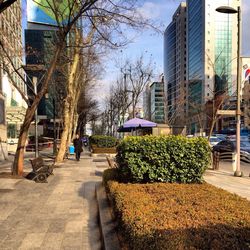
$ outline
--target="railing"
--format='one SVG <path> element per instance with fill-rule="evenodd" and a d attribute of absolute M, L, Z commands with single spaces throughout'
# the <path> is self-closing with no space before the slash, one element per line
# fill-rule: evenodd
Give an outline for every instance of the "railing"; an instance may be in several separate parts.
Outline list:
<path fill-rule="evenodd" d="M 234 161 L 235 163 L 235 152 L 225 152 L 221 153 L 221 152 L 214 151 L 213 154 L 213 168 L 214 170 L 218 170 L 219 168 L 219 162 L 222 160 L 228 160 L 232 162 L 232 165 Z M 243 162 L 248 163 L 250 164 L 250 155 L 246 154 L 245 152 L 241 152 L 240 156 L 240 160 Z"/>

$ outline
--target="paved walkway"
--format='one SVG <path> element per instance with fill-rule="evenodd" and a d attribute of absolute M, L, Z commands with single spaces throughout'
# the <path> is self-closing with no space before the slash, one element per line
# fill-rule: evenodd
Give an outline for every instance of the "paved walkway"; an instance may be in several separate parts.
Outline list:
<path fill-rule="evenodd" d="M 0 179 L 0 249 L 71 249 L 101 249 L 101 244 L 99 228 L 97 217 L 97 205 L 95 195 L 95 183 L 101 179 L 101 175 L 104 165 L 100 166 L 100 162 L 94 162 L 92 158 L 86 156 L 79 162 L 70 159 L 60 167 L 54 170 L 54 176 L 48 177 L 48 183 L 39 184 L 25 179 L 8 179 L 4 178 Z"/>
<path fill-rule="evenodd" d="M 241 164 L 241 169 L 243 172 L 245 176 L 243 177 L 234 177 L 233 175 L 233 171 L 232 166 L 230 162 L 220 162 L 220 165 L 219 170 L 207 170 L 205 175 L 204 177 L 205 181 L 215 186 L 219 187 L 228 191 L 239 195 L 250 200 L 250 179 L 249 175 L 250 171 L 250 164 L 242 163 Z"/>

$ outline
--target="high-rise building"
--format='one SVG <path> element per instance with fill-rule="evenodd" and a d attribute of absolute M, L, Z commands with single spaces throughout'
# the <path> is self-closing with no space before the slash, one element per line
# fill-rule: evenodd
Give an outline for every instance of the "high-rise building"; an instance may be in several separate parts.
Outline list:
<path fill-rule="evenodd" d="M 188 94 L 188 117 L 187 121 L 188 129 L 191 133 L 208 131 L 211 120 L 207 114 L 210 113 L 206 108 L 208 103 L 215 99 L 217 96 L 222 95 L 230 97 L 235 95 L 236 89 L 237 63 L 237 15 L 229 15 L 216 12 L 216 8 L 220 6 L 230 6 L 236 9 L 241 5 L 241 0 L 187 0 L 187 50 L 188 54 L 187 59 L 187 72 Z"/>
<path fill-rule="evenodd" d="M 25 31 L 26 64 L 26 72 L 28 76 L 27 84 L 30 86 L 30 96 L 32 96 L 33 85 L 32 80 L 35 78 L 37 82 L 37 91 L 39 91 L 44 79 L 44 75 L 52 58 L 57 40 L 57 23 L 55 17 L 53 19 L 53 15 L 50 16 L 42 6 L 34 1 L 28 0 L 27 3 L 27 19 L 28 23 L 27 28 Z M 58 70 L 59 66 L 54 72 L 48 87 L 48 92 L 41 100 L 38 106 L 38 117 L 40 121 L 38 127 L 38 135 L 42 134 L 51 137 L 55 136 L 54 131 L 55 129 L 59 135 L 59 119 L 61 118 L 62 106 L 62 99 L 64 92 L 65 76 Z M 30 133 L 34 132 L 31 125 Z M 54 124 L 54 118 L 56 119 Z"/>
<path fill-rule="evenodd" d="M 21 2 L 22 1 L 18 0 L 17 1 L 0 14 L 0 25 L 1 41 L 3 44 L 5 52 L 0 49 L 0 64 L 5 67 L 0 67 L 0 136 L 2 142 L 7 141 L 7 138 L 13 143 L 17 140 L 20 128 L 24 118 L 26 108 L 26 104 L 15 86 L 16 85 L 23 94 L 26 94 L 26 89 L 24 81 L 24 72 L 22 68 L 23 62 L 22 30 Z M 16 73 L 11 65 L 11 61 L 16 69 L 20 73 L 21 77 Z M 6 135 L 6 125 L 7 127 L 7 137 Z"/>
<path fill-rule="evenodd" d="M 145 89 L 143 93 L 143 108 L 144 114 L 143 118 L 147 120 L 151 120 L 151 97 L 150 88 L 150 84 L 148 84 Z"/>
<path fill-rule="evenodd" d="M 151 120 L 157 123 L 165 123 L 164 100 L 165 99 L 164 94 L 164 85 L 163 81 L 161 82 L 153 82 L 150 86 L 150 107 L 151 111 L 150 112 Z"/>
<path fill-rule="evenodd" d="M 164 67 L 165 89 L 166 97 L 167 101 L 168 121 L 170 125 L 178 125 L 182 126 L 185 125 L 186 115 L 186 49 L 186 3 L 182 2 L 177 9 L 172 18 L 172 22 L 168 26 L 164 34 Z"/>

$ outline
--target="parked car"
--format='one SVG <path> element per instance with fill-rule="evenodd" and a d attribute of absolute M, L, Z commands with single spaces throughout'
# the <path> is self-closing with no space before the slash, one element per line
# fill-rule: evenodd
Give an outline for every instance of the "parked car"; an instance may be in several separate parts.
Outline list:
<path fill-rule="evenodd" d="M 218 144 L 221 140 L 222 139 L 217 138 L 219 137 L 211 136 L 209 140 L 209 142 L 212 147 Z"/>
<path fill-rule="evenodd" d="M 227 135 L 225 134 L 215 134 L 211 136 L 214 136 L 220 139 L 221 140 L 226 140 Z"/>
<path fill-rule="evenodd" d="M 224 140 L 213 146 L 213 151 L 216 152 L 224 153 L 227 152 L 235 152 L 236 150 L 236 141 L 234 140 Z M 250 143 L 245 141 L 241 141 L 240 145 L 241 159 L 242 160 L 249 161 L 250 163 Z"/>
<path fill-rule="evenodd" d="M 222 152 L 232 152 L 236 150 L 236 141 L 234 140 L 223 140 L 213 147 L 213 151 Z M 250 143 L 246 141 L 241 141 L 240 145 L 241 151 L 242 151 L 246 152 L 250 154 Z"/>

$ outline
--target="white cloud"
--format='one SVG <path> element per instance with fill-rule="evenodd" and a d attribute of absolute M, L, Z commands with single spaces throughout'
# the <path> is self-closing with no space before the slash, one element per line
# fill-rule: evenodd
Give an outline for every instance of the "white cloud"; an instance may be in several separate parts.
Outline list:
<path fill-rule="evenodd" d="M 181 1 L 182 0 L 171 0 L 173 1 L 167 0 L 159 0 L 155 1 L 145 1 L 143 5 L 139 8 L 138 7 L 139 14 L 140 12 L 142 16 L 149 19 L 161 19 L 159 20 L 164 21 L 167 19 L 172 18 L 172 15 L 169 16 L 169 12 L 170 13 L 174 14 L 174 12 L 178 6 Z"/>
<path fill-rule="evenodd" d="M 138 8 L 138 11 L 144 18 L 151 19 L 159 18 L 161 16 L 162 6 L 161 4 L 157 3 L 149 2 L 145 2 L 142 7 Z"/>

